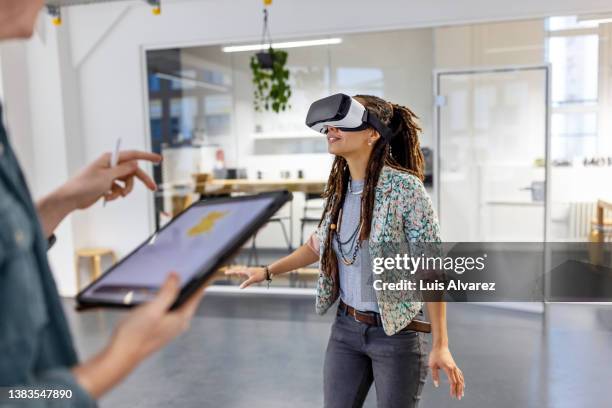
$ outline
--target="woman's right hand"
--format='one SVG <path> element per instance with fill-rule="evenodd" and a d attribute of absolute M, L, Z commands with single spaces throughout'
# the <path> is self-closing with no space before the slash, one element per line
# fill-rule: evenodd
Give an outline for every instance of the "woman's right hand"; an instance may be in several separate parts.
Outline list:
<path fill-rule="evenodd" d="M 243 267 L 237 266 L 229 269 L 225 271 L 225 276 L 242 276 L 247 279 L 241 284 L 239 288 L 243 289 L 255 283 L 263 282 L 266 278 L 266 273 L 264 267 Z"/>

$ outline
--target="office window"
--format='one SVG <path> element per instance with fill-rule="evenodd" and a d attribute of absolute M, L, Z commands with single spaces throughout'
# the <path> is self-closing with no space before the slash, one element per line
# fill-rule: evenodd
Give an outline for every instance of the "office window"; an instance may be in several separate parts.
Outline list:
<path fill-rule="evenodd" d="M 198 127 L 204 132 L 211 136 L 217 136 L 230 135 L 231 131 L 231 125 L 233 105 L 233 100 L 232 95 L 228 93 L 229 94 L 213 94 L 203 97 L 201 102 L 204 108 L 204 115 L 197 118 L 198 122 Z"/>
<path fill-rule="evenodd" d="M 552 64 L 552 101 L 556 104 L 580 104 L 597 102 L 598 78 L 598 51 L 599 39 L 597 35 L 575 35 L 573 36 L 557 36 L 549 38 L 549 60 Z"/>
<path fill-rule="evenodd" d="M 551 17 L 548 19 L 547 26 L 548 31 L 557 31 L 577 29 L 595 28 L 599 25 L 597 21 L 580 21 L 578 16 L 557 16 L 555 17 Z"/>
<path fill-rule="evenodd" d="M 597 30 L 597 23 L 580 21 L 574 16 L 548 18 L 547 24 L 548 35 L 547 44 L 547 58 L 552 67 L 552 87 L 551 148 L 553 160 L 570 161 L 596 155 L 598 143 L 598 118 L 599 36 Z"/>
<path fill-rule="evenodd" d="M 156 73 L 149 73 L 148 76 L 148 82 L 149 92 L 152 93 L 156 93 L 161 91 L 161 84 L 160 79 Z"/>
<path fill-rule="evenodd" d="M 551 148 L 552 157 L 555 159 L 567 158 L 569 152 L 575 157 L 580 157 L 593 156 L 597 148 L 597 114 L 594 112 L 556 112 L 551 115 L 551 132 L 555 138 Z"/>
<path fill-rule="evenodd" d="M 173 120 L 175 120 L 178 125 L 178 129 L 175 130 L 173 142 L 181 144 L 180 143 L 192 138 L 193 133 L 195 126 L 195 119 L 198 111 L 197 98 L 189 96 L 184 96 L 181 98 L 172 98 L 170 106 L 170 115 Z"/>
<path fill-rule="evenodd" d="M 202 79 L 207 83 L 217 85 L 227 86 L 231 86 L 232 84 L 231 78 L 231 74 L 227 72 L 223 72 L 218 70 L 206 69 L 201 69 L 201 75 Z"/>

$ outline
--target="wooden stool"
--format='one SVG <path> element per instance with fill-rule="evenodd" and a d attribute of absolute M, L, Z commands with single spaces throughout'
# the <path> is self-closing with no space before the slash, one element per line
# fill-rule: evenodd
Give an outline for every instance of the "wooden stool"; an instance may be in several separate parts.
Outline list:
<path fill-rule="evenodd" d="M 598 243 L 601 245 L 589 245 L 589 256 L 591 264 L 600 265 L 605 265 L 606 255 L 602 243 L 606 242 L 612 238 L 612 224 L 609 218 L 606 218 L 606 213 L 612 212 L 612 202 L 602 200 L 598 200 L 597 204 L 596 219 L 593 220 L 591 224 L 590 241 L 594 243 Z"/>
<path fill-rule="evenodd" d="M 77 291 L 81 291 L 80 273 L 80 269 L 79 267 L 81 259 L 89 259 L 91 262 L 91 273 L 93 276 L 92 280 L 94 280 L 101 276 L 102 272 L 102 267 L 101 265 L 102 257 L 106 256 L 110 256 L 114 265 L 117 260 L 116 254 L 113 250 L 105 248 L 86 248 L 84 249 L 80 249 L 76 251 L 75 261 L 76 267 L 76 273 Z"/>

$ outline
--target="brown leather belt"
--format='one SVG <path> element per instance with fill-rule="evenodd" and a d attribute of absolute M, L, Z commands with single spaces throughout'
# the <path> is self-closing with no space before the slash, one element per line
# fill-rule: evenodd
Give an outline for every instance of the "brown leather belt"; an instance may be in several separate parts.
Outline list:
<path fill-rule="evenodd" d="M 357 321 L 363 323 L 373 326 L 382 326 L 382 322 L 378 313 L 374 312 L 361 312 L 346 304 L 340 299 L 339 309 L 341 312 L 351 316 Z M 431 331 L 431 325 L 429 322 L 414 319 L 400 331 L 412 331 L 430 333 Z"/>

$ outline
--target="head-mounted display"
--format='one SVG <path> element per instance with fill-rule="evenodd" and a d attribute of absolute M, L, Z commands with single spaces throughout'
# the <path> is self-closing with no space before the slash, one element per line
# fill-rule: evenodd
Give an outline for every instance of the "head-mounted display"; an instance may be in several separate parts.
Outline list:
<path fill-rule="evenodd" d="M 378 132 L 385 141 L 389 142 L 393 134 L 391 130 L 379 120 L 377 116 L 368 111 L 359 101 L 345 94 L 340 93 L 315 101 L 310 107 L 306 119 L 306 125 L 316 131 L 322 133 L 327 133 L 327 127 L 331 126 L 339 129 L 343 131 L 360 131 L 370 126 L 377 130 Z"/>

